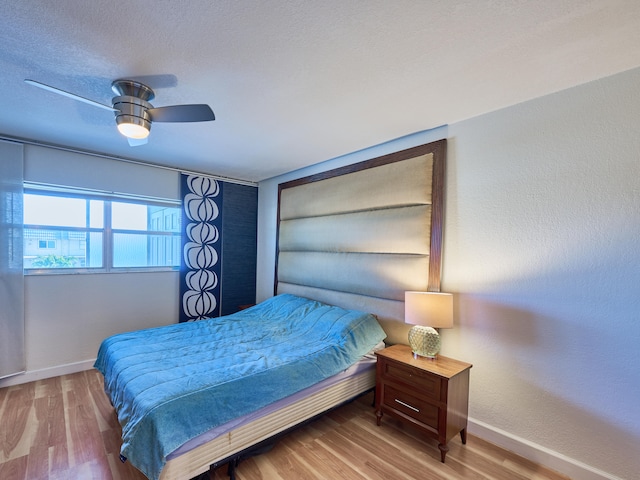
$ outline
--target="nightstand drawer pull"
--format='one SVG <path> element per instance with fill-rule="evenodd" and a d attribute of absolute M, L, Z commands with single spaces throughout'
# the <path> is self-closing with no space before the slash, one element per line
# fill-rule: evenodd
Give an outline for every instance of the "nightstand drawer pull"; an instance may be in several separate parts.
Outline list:
<path fill-rule="evenodd" d="M 396 402 L 414 411 L 419 413 L 420 410 L 404 402 L 397 399 L 395 399 L 395 403 Z"/>

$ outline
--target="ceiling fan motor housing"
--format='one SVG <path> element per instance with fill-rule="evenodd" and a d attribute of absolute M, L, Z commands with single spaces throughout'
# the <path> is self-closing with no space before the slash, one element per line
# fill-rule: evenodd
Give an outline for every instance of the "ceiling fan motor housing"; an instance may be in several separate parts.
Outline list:
<path fill-rule="evenodd" d="M 123 79 L 112 81 L 112 91 L 118 96 L 132 96 L 150 102 L 155 98 L 154 90 L 142 83 L 133 80 Z"/>
<path fill-rule="evenodd" d="M 127 136 L 132 136 L 132 133 L 124 133 L 123 129 L 126 128 L 131 132 L 131 126 L 137 126 L 141 127 L 145 130 L 135 129 L 135 131 L 141 133 L 135 137 L 145 138 L 148 134 L 151 127 L 151 118 L 147 110 L 154 108 L 149 102 L 155 97 L 154 91 L 146 85 L 136 81 L 124 79 L 119 79 L 112 82 L 112 91 L 118 95 L 112 99 L 113 107 L 119 111 L 115 112 L 116 120 L 119 130 Z"/>
<path fill-rule="evenodd" d="M 133 96 L 119 96 L 112 99 L 113 107 L 118 110 L 115 114 L 117 124 L 131 124 L 138 125 L 150 132 L 151 124 L 151 118 L 147 110 L 154 108 L 149 102 Z"/>

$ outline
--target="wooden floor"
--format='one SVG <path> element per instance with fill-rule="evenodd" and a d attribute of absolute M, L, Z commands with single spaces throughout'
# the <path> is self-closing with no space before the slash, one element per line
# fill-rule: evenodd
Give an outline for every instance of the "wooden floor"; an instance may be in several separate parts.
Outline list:
<path fill-rule="evenodd" d="M 470 435 L 466 445 L 461 444 L 459 436 L 449 444 L 451 448 L 444 464 L 440 463 L 437 442 L 421 438 L 420 434 L 385 416 L 381 427 L 377 427 L 371 405 L 372 395 L 367 395 L 328 414 L 282 439 L 270 452 L 243 461 L 236 470 L 237 480 L 374 479 L 444 479 L 565 480 L 569 478 L 550 471 Z M 119 462 L 120 429 L 113 409 L 104 393 L 101 374 L 93 370 L 0 389 L 0 480 L 52 480 L 99 479 L 146 480 L 141 473 L 127 463 Z M 222 467 L 210 473 L 211 479 L 226 480 L 226 468 Z"/>

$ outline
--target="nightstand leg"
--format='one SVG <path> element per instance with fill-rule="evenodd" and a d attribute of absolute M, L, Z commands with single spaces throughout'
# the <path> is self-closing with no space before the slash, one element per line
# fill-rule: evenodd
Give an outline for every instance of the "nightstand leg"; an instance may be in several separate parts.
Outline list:
<path fill-rule="evenodd" d="M 441 462 L 444 463 L 445 463 L 445 457 L 448 451 L 449 451 L 449 447 L 445 444 L 439 444 L 438 447 L 440 449 L 441 455 Z"/>
<path fill-rule="evenodd" d="M 381 421 L 383 413 L 381 410 L 377 410 L 376 413 L 376 420 L 377 426 L 379 426 L 381 425 Z"/>
<path fill-rule="evenodd" d="M 462 444 L 466 444 L 467 439 L 466 428 L 464 429 L 462 429 L 460 433 Z"/>

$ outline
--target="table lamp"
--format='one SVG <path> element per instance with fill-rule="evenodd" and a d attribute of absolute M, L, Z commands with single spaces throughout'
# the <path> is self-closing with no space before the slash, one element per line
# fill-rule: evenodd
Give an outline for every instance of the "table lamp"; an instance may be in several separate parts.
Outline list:
<path fill-rule="evenodd" d="M 436 358 L 441 346 L 441 338 L 436 328 L 451 328 L 453 324 L 453 306 L 452 295 L 448 293 L 406 291 L 405 296 L 405 323 L 414 325 L 409 331 L 408 336 L 409 344 L 415 357 L 420 356 L 431 358 Z"/>

